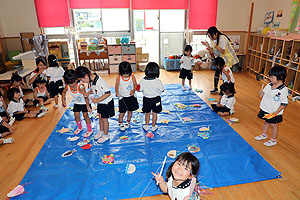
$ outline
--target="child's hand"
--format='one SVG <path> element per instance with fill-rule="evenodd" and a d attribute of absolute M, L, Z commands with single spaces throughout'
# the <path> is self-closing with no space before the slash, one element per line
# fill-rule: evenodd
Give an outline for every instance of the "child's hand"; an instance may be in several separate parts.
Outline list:
<path fill-rule="evenodd" d="M 210 46 L 208 42 L 207 41 L 203 41 L 201 42 L 202 44 L 203 45 L 207 47 L 209 47 Z"/>
<path fill-rule="evenodd" d="M 156 174 L 152 172 L 151 172 L 154 177 L 155 175 L 155 179 L 157 183 L 165 182 L 164 181 L 164 180 L 162 176 L 161 177 L 157 171 L 157 174 Z"/>
<path fill-rule="evenodd" d="M 90 114 L 92 111 L 91 107 L 89 106 L 88 105 L 87 109 Z"/>
<path fill-rule="evenodd" d="M 185 62 L 181 60 L 180 63 L 181 63 Z"/>
<path fill-rule="evenodd" d="M 136 90 L 131 90 L 130 92 L 130 96 L 133 96 L 135 91 Z"/>
<path fill-rule="evenodd" d="M 85 93 L 84 96 L 86 98 L 88 98 L 89 94 L 89 92 L 87 93 Z"/>
<path fill-rule="evenodd" d="M 264 89 L 264 84 L 262 84 L 262 87 L 260 91 L 259 92 L 260 97 L 263 97 L 264 96 L 263 87 Z"/>

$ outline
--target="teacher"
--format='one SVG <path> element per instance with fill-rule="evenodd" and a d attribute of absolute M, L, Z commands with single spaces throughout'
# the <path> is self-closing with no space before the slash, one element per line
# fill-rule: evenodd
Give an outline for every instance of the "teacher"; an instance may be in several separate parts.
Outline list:
<path fill-rule="evenodd" d="M 229 37 L 218 30 L 216 27 L 213 26 L 208 29 L 207 34 L 210 39 L 210 40 L 209 44 L 207 41 L 202 41 L 202 44 L 207 47 L 210 53 L 214 58 L 218 57 L 222 57 L 225 61 L 225 65 L 231 67 L 237 63 L 239 62 L 239 61 L 233 48 L 231 45 Z M 214 89 L 209 92 L 213 94 L 218 93 L 218 86 L 219 78 L 221 71 L 217 68 L 216 67 L 214 78 Z"/>

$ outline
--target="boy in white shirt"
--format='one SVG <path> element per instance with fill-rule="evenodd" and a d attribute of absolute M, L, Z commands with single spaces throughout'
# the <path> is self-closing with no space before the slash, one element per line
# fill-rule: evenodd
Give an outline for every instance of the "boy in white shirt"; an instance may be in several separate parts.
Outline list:
<path fill-rule="evenodd" d="M 189 45 L 187 45 L 184 50 L 185 52 L 184 57 L 183 55 L 180 61 L 181 64 L 180 69 L 180 73 L 179 78 L 183 79 L 182 80 L 182 89 L 185 90 L 186 90 L 185 85 L 185 79 L 187 78 L 189 81 L 189 89 L 192 89 L 191 80 L 193 79 L 192 66 L 194 65 L 194 61 L 192 56 L 191 55 L 192 51 L 192 47 Z"/>

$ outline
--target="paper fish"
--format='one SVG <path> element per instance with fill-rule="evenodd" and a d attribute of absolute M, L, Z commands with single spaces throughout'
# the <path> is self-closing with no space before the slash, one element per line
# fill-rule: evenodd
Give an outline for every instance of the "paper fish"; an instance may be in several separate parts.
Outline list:
<path fill-rule="evenodd" d="M 113 154 L 108 155 L 110 156 L 105 155 L 102 157 L 101 158 L 103 163 L 107 164 L 111 164 L 115 161 L 114 160 Z"/>
<path fill-rule="evenodd" d="M 140 109 L 138 109 L 137 112 L 142 113 L 140 112 L 144 112 Z"/>
<path fill-rule="evenodd" d="M 231 124 L 239 122 L 239 119 L 235 118 L 230 118 L 226 120 L 229 125 L 231 125 Z"/>
<path fill-rule="evenodd" d="M 199 89 L 195 89 L 195 92 L 198 93 L 203 93 L 203 90 Z"/>
<path fill-rule="evenodd" d="M 131 174 L 135 172 L 136 170 L 136 166 L 133 164 L 128 164 L 126 165 L 125 174 Z"/>
<path fill-rule="evenodd" d="M 165 119 L 161 119 L 159 123 L 166 124 L 168 124 L 170 121 L 171 120 Z"/>
<path fill-rule="evenodd" d="M 200 148 L 193 144 L 194 145 L 188 145 L 188 150 L 192 153 L 196 153 L 200 151 Z"/>
<path fill-rule="evenodd" d="M 170 110 L 162 110 L 162 113 L 170 114 Z"/>
<path fill-rule="evenodd" d="M 70 136 L 66 139 L 70 141 L 75 141 L 79 139 L 80 137 L 77 136 L 71 137 Z"/>
<path fill-rule="evenodd" d="M 69 150 L 65 152 L 60 156 L 64 157 L 68 157 L 71 156 L 75 151 L 76 153 L 76 151 L 74 148 L 73 150 Z"/>
<path fill-rule="evenodd" d="M 179 103 L 174 104 L 179 108 L 182 109 L 186 109 L 187 106 L 185 104 Z"/>
<path fill-rule="evenodd" d="M 203 132 L 204 131 L 209 131 L 211 129 L 208 127 L 202 127 L 198 129 L 200 130 L 199 131 Z"/>
<path fill-rule="evenodd" d="M 88 149 L 90 149 L 92 146 L 92 144 L 86 144 L 85 146 L 84 144 L 81 148 L 85 150 Z"/>
<path fill-rule="evenodd" d="M 185 118 L 181 118 L 185 121 L 183 122 L 190 122 L 194 120 L 188 117 L 183 117 Z"/>
<path fill-rule="evenodd" d="M 201 107 L 201 105 L 199 104 L 192 104 L 194 105 L 190 105 L 190 107 Z"/>
<path fill-rule="evenodd" d="M 203 138 L 204 139 L 208 139 L 209 138 L 211 134 L 208 132 L 201 132 L 197 134 L 199 135 L 198 136 Z"/>
<path fill-rule="evenodd" d="M 123 140 L 128 140 L 130 138 L 127 136 L 120 136 L 119 139 L 125 141 Z"/>
<path fill-rule="evenodd" d="M 151 138 L 155 137 L 153 136 L 155 135 L 151 132 L 148 132 L 146 135 L 146 137 Z"/>
<path fill-rule="evenodd" d="M 19 185 L 17 186 L 7 194 L 7 197 L 11 198 L 9 197 L 15 197 L 25 193 L 25 190 L 23 186 L 21 185 Z"/>
<path fill-rule="evenodd" d="M 115 107 L 115 111 L 118 112 L 119 112 L 119 108 L 117 107 Z"/>
<path fill-rule="evenodd" d="M 90 139 L 84 139 L 84 140 L 77 143 L 77 145 L 81 147 L 87 144 L 92 140 Z"/>
<path fill-rule="evenodd" d="M 277 114 L 271 113 L 267 114 L 265 114 L 263 118 L 268 119 L 269 119 L 273 118 L 277 116 Z"/>
<path fill-rule="evenodd" d="M 72 132 L 70 131 L 74 129 L 68 128 L 66 128 L 62 127 L 62 129 L 55 131 L 61 133 L 62 134 L 68 132 Z"/>
<path fill-rule="evenodd" d="M 174 158 L 172 159 L 176 158 L 176 152 L 177 154 L 176 150 L 172 150 L 168 151 L 167 155 L 171 158 Z"/>
<path fill-rule="evenodd" d="M 73 107 L 68 107 L 69 110 L 73 110 Z"/>
<path fill-rule="evenodd" d="M 141 117 L 137 116 L 136 117 L 132 119 L 132 121 L 135 125 L 136 124 L 140 123 L 141 119 Z"/>
<path fill-rule="evenodd" d="M 97 106 L 93 105 L 92 108 L 92 110 L 97 110 Z"/>
<path fill-rule="evenodd" d="M 213 98 L 208 98 L 208 102 L 209 101 L 215 102 L 217 100 Z"/>

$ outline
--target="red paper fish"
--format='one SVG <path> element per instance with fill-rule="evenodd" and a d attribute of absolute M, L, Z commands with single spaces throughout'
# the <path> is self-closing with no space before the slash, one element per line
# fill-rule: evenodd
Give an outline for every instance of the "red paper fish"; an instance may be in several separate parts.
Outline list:
<path fill-rule="evenodd" d="M 86 144 L 85 146 L 84 144 L 81 148 L 85 150 L 88 149 L 90 149 L 92 146 L 92 144 Z"/>

